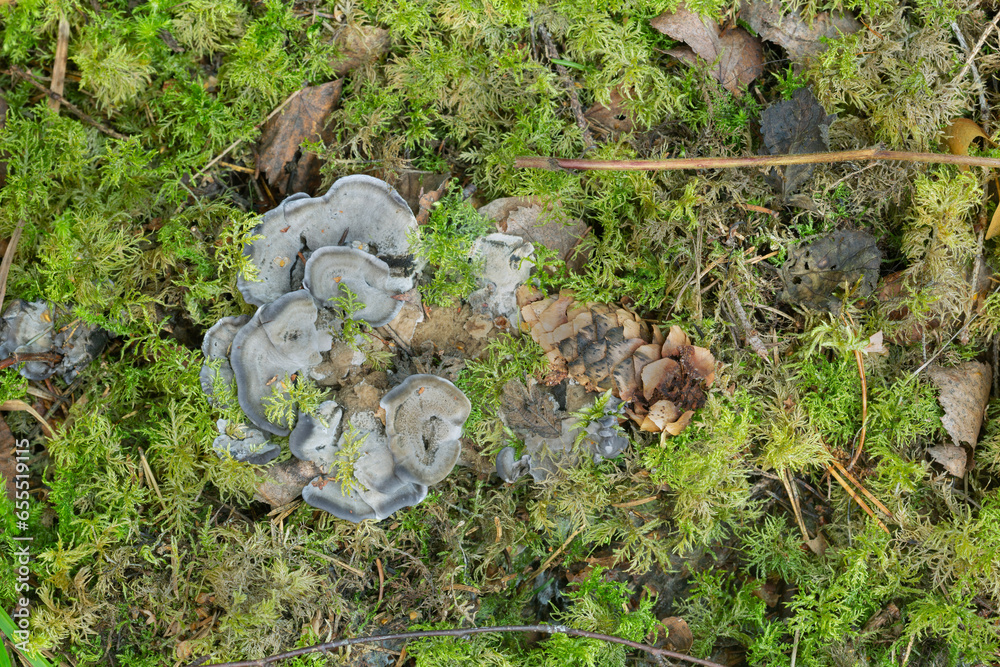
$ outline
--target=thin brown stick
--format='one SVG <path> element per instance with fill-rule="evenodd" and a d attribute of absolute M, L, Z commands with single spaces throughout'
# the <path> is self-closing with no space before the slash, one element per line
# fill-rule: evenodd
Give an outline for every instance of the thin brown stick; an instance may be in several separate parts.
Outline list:
<path fill-rule="evenodd" d="M 793 490 L 793 482 L 788 481 L 792 474 L 786 470 L 778 475 L 779 479 L 784 487 L 795 517 L 797 524 L 801 531 L 804 542 L 809 542 L 810 537 L 802 516 L 801 508 L 796 495 Z"/>
<path fill-rule="evenodd" d="M 48 433 L 48 437 L 55 437 L 54 430 L 44 417 L 39 413 L 29 404 L 24 401 L 17 399 L 12 399 L 3 402 L 0 406 L 0 411 L 23 411 L 28 413 L 38 421 L 45 429 Z"/>
<path fill-rule="evenodd" d="M 0 313 L 2 313 L 6 290 L 7 281 L 9 273 L 16 250 L 19 241 L 25 224 L 25 220 L 20 220 L 14 230 L 8 243 L 1 262 L 0 263 Z"/>
<path fill-rule="evenodd" d="M 731 283 L 728 286 L 728 292 L 730 297 L 730 301 L 737 316 L 740 325 L 743 330 L 746 341 L 753 351 L 766 361 L 770 362 L 771 358 L 768 354 L 765 346 L 757 331 L 751 324 L 734 288 Z"/>
<path fill-rule="evenodd" d="M 50 90 L 60 96 L 63 96 L 67 62 L 70 27 L 68 20 L 64 17 L 59 20 L 57 36 L 57 42 L 51 78 Z M 60 100 L 50 97 L 48 101 L 49 108 L 54 112 L 58 112 L 60 105 Z"/>
<path fill-rule="evenodd" d="M 384 591 L 384 583 L 385 577 L 383 567 L 380 559 L 376 557 L 376 565 L 378 573 L 379 581 L 379 587 L 377 603 L 378 604 L 382 602 Z"/>
<path fill-rule="evenodd" d="M 515 168 L 530 168 L 556 171 L 562 169 L 610 171 L 641 171 L 686 170 L 755 167 L 879 160 L 924 163 L 937 163 L 1000 168 L 1000 159 L 972 156 L 896 151 L 877 149 L 862 149 L 847 151 L 765 156 L 684 158 L 660 160 L 609 160 L 567 159 L 548 157 L 520 157 L 515 159 Z"/>
<path fill-rule="evenodd" d="M 897 520 L 890 510 L 869 491 L 868 491 L 854 475 L 846 469 L 843 466 L 835 457 L 832 462 L 836 468 L 870 500 L 888 517 L 894 521 Z"/>
<path fill-rule="evenodd" d="M 838 482 L 850 496 L 879 526 L 882 530 L 891 535 L 890 531 L 881 520 L 877 517 L 872 509 L 857 494 L 838 473 L 833 466 L 828 465 L 827 469 L 830 473 Z"/>
<path fill-rule="evenodd" d="M 314 556 L 328 561 L 343 569 L 344 569 L 354 574 L 359 577 L 366 577 L 364 572 L 345 563 L 333 557 L 311 549 L 298 545 L 293 548 Z"/>
<path fill-rule="evenodd" d="M 203 174 L 209 169 L 224 158 L 230 151 L 245 140 L 241 137 L 232 143 L 193 176 L 191 180 Z M 295 91 L 261 121 L 254 126 L 254 129 L 259 128 L 282 110 L 302 92 L 303 88 L 300 88 Z"/>
<path fill-rule="evenodd" d="M 45 361 L 55 364 L 62 360 L 62 355 L 55 353 L 25 353 L 23 354 L 15 354 L 6 359 L 0 360 L 0 369 L 4 369 L 19 363 L 34 361 Z"/>
<path fill-rule="evenodd" d="M 1000 13 L 999 11 L 989 25 L 985 28 L 976 44 L 969 53 L 963 67 L 950 84 L 955 87 L 965 76 L 972 66 L 975 57 L 983 46 L 990 33 L 995 29 L 1000 21 Z"/>
<path fill-rule="evenodd" d="M 724 667 L 718 663 L 608 635 L 580 630 L 561 625 L 510 625 L 502 626 L 408 632 L 366 637 L 343 639 L 298 649 L 256 660 L 208 664 L 203 667 L 266 667 L 279 661 L 313 653 L 327 651 L 353 645 L 386 641 L 394 641 L 435 637 L 466 637 L 472 635 L 503 632 L 513 632 L 551 634 L 562 634 L 600 640 L 626 646 L 660 658 L 667 658 L 684 661 L 705 667 Z M 189 663 L 188 667 L 205 664 L 200 661 Z"/>
<path fill-rule="evenodd" d="M 140 463 L 143 471 L 146 476 L 148 484 L 154 491 L 160 503 L 162 509 L 167 510 L 160 490 L 158 484 L 141 447 L 139 448 L 140 458 Z"/>
<path fill-rule="evenodd" d="M 854 351 L 861 381 L 862 401 L 862 424 L 858 444 L 852 457 L 846 469 L 851 470 L 860 456 L 865 441 L 867 416 L 867 388 L 866 377 L 861 350 Z"/>
<path fill-rule="evenodd" d="M 4 74 L 26 81 L 49 97 L 58 101 L 71 113 L 101 132 L 116 139 L 127 140 L 129 137 L 116 131 L 93 119 L 61 95 L 49 89 L 35 78 L 31 73 L 17 66 L 12 66 L 7 70 L 3 70 Z"/>
<path fill-rule="evenodd" d="M 547 560 L 543 563 L 539 569 L 526 578 L 526 582 L 534 579 L 547 570 L 552 563 L 569 545 L 583 530 L 585 528 L 581 527 L 573 532 L 556 551 L 551 554 Z"/>

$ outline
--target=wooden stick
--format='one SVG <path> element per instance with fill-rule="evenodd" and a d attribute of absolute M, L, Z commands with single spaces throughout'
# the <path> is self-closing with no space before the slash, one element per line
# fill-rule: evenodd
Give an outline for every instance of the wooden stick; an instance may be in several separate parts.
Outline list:
<path fill-rule="evenodd" d="M 963 67 L 950 84 L 955 87 L 965 76 L 972 66 L 975 57 L 983 46 L 990 33 L 995 29 L 1000 21 L 1000 12 L 998 12 L 989 25 L 985 28 L 976 44 L 969 53 Z"/>
<path fill-rule="evenodd" d="M 869 491 L 867 490 L 853 474 L 843 467 L 843 466 L 838 460 L 834 459 L 833 462 L 836 468 L 850 481 L 887 516 L 894 521 L 896 520 L 891 511 Z"/>
<path fill-rule="evenodd" d="M 7 75 L 24 80 L 45 94 L 51 99 L 55 99 L 81 120 L 103 133 L 117 139 L 126 140 L 130 138 L 98 122 L 85 113 L 61 95 L 49 89 L 35 79 L 33 75 L 29 72 L 17 66 L 12 66 L 7 70 L 2 71 Z"/>
<path fill-rule="evenodd" d="M 879 160 L 922 163 L 951 164 L 1000 168 L 1000 159 L 983 157 L 943 154 L 896 151 L 877 149 L 856 150 L 786 155 L 754 156 L 727 158 L 719 157 L 685 158 L 658 160 L 612 160 L 564 159 L 549 157 L 519 157 L 515 159 L 515 168 L 531 168 L 557 171 L 561 169 L 612 171 L 641 171 L 686 170 L 755 167 Z"/>
<path fill-rule="evenodd" d="M 827 469 L 831 474 L 852 498 L 879 526 L 882 530 L 891 535 L 890 531 L 884 524 L 875 514 L 871 508 L 857 494 L 838 473 L 833 466 L 828 465 Z"/>
<path fill-rule="evenodd" d="M 60 96 L 63 96 L 67 63 L 70 26 L 68 21 L 64 16 L 58 23 L 57 42 L 51 78 L 50 90 Z M 49 108 L 54 112 L 58 112 L 61 103 L 58 99 L 50 97 L 48 101 Z"/>

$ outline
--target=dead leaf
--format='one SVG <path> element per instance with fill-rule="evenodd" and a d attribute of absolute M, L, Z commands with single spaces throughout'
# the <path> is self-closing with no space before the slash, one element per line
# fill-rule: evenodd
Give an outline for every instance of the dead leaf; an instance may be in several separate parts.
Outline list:
<path fill-rule="evenodd" d="M 821 532 L 817 532 L 816 536 L 805 543 L 810 550 L 816 555 L 822 557 L 827 549 L 828 548 L 828 544 L 824 536 Z"/>
<path fill-rule="evenodd" d="M 259 169 L 266 174 L 268 181 L 283 194 L 314 191 L 319 185 L 319 160 L 315 154 L 301 151 L 302 142 L 326 140 L 331 137 L 325 130 L 327 119 L 339 100 L 343 81 L 338 80 L 306 88 L 291 101 L 284 111 L 266 123 L 262 132 L 258 164 Z"/>
<path fill-rule="evenodd" d="M 738 95 L 752 82 L 763 73 L 763 53 L 760 41 L 739 27 L 723 30 L 717 25 L 690 11 L 682 3 L 675 12 L 664 12 L 650 21 L 654 29 L 688 45 L 694 54 L 711 64 L 710 73 L 729 91 Z M 691 59 L 684 51 L 671 54 L 689 63 Z"/>
<path fill-rule="evenodd" d="M 450 175 L 446 173 L 437 173 L 428 171 L 404 170 L 393 180 L 389 181 L 392 186 L 407 203 L 411 210 L 416 214 L 421 211 L 421 196 L 438 191 L 448 180 Z"/>
<path fill-rule="evenodd" d="M 693 635 L 687 623 L 683 618 L 674 616 L 662 619 L 660 622 L 667 634 L 665 645 L 666 649 L 683 653 L 687 653 L 693 644 Z"/>
<path fill-rule="evenodd" d="M 537 384 L 532 383 L 529 387 L 518 381 L 510 380 L 504 386 L 501 406 L 506 424 L 513 429 L 533 433 L 545 438 L 558 437 L 562 431 L 562 421 L 565 415 L 559 416 L 556 413 L 558 406 L 550 397 L 539 389 Z"/>
<path fill-rule="evenodd" d="M 590 228 L 579 219 L 570 219 L 563 211 L 559 202 L 545 202 L 541 197 L 509 197 L 492 201 L 478 209 L 479 213 L 495 221 L 500 232 L 521 237 L 535 245 L 541 245 L 548 249 L 556 252 L 560 258 L 566 261 L 571 270 L 577 271 L 583 268 L 589 258 L 589 252 L 585 250 L 578 252 L 582 241 L 589 235 Z"/>
<path fill-rule="evenodd" d="M 866 354 L 888 355 L 888 351 L 884 346 L 884 335 L 882 331 L 878 331 L 869 338 L 869 344 L 861 351 Z"/>
<path fill-rule="evenodd" d="M 968 155 L 968 150 L 974 140 L 982 138 L 990 147 L 996 148 L 996 144 L 989 137 L 974 121 L 964 118 L 956 118 L 944 132 L 945 140 L 950 153 L 957 155 Z M 1000 205 L 998 205 L 992 216 L 990 224 L 985 235 L 985 239 L 990 239 L 1000 234 Z M 1000 197 L 1000 181 L 994 177 L 994 192 Z M 961 171 L 969 171 L 969 167 L 965 165 L 958 165 Z"/>
<path fill-rule="evenodd" d="M 779 297 L 784 301 L 837 312 L 840 308 L 843 285 L 858 286 L 853 295 L 864 297 L 872 293 L 878 281 L 881 253 L 876 244 L 875 238 L 866 232 L 845 230 L 821 236 L 809 244 L 790 250 L 788 259 L 779 271 L 785 287 Z"/>
<path fill-rule="evenodd" d="M 797 154 L 823 152 L 829 149 L 829 125 L 836 119 L 836 115 L 827 115 L 809 88 L 800 88 L 794 92 L 792 99 L 775 103 L 768 107 L 761 116 L 761 131 L 767 152 L 771 154 Z M 773 168 L 767 174 L 766 179 L 783 198 L 787 202 L 795 192 L 807 182 L 816 165 L 789 165 L 781 169 Z"/>
<path fill-rule="evenodd" d="M 942 445 L 929 448 L 928 453 L 932 459 L 941 464 L 948 473 L 956 477 L 961 478 L 965 476 L 968 460 L 968 455 L 964 448 L 952 445 Z"/>
<path fill-rule="evenodd" d="M 796 12 L 783 11 L 782 4 L 777 0 L 757 0 L 750 2 L 743 0 L 740 9 L 740 15 L 763 40 L 774 42 L 785 48 L 792 59 L 798 59 L 819 54 L 826 50 L 828 46 L 823 39 L 836 39 L 842 36 L 854 33 L 864 26 L 849 13 L 839 12 L 817 14 L 811 22 L 807 22 Z"/>
<path fill-rule="evenodd" d="M 354 25 L 343 27 L 334 38 L 334 42 L 338 48 L 340 54 L 331 62 L 336 76 L 342 76 L 352 70 L 376 60 L 383 54 L 387 52 L 390 44 L 390 36 L 388 30 L 375 27 Z"/>
<path fill-rule="evenodd" d="M 5 483 L 5 489 L 7 498 L 13 502 L 15 499 L 15 482 L 17 473 L 16 456 L 16 441 L 4 419 L 0 416 L 0 476 L 2 476 Z"/>
<path fill-rule="evenodd" d="M 990 392 L 992 378 L 990 365 L 972 360 L 950 368 L 934 365 L 930 366 L 927 371 L 932 383 L 940 389 L 939 402 L 946 413 L 941 418 L 942 423 L 957 447 L 964 442 L 974 448 L 978 438 Z"/>
<path fill-rule="evenodd" d="M 631 132 L 634 128 L 634 121 L 632 115 L 623 104 L 626 98 L 616 89 L 611 90 L 609 104 L 596 103 L 583 114 L 590 125 L 592 130 L 596 130 L 608 135 L 610 140 L 615 141 L 623 134 Z"/>

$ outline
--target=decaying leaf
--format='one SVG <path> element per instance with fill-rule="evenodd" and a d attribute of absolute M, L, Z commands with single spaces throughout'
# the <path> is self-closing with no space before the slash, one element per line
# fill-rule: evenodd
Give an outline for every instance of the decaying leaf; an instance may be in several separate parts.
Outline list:
<path fill-rule="evenodd" d="M 792 99 L 775 103 L 768 107 L 761 116 L 761 130 L 766 150 L 769 154 L 798 154 L 823 152 L 829 149 L 829 126 L 837 115 L 827 115 L 809 88 L 800 88 L 794 92 Z M 789 165 L 783 168 L 772 168 L 765 177 L 786 202 L 810 178 L 815 165 Z"/>
<path fill-rule="evenodd" d="M 550 396 L 541 391 L 534 382 L 527 386 L 518 381 L 512 380 L 504 384 L 501 408 L 507 425 L 512 429 L 531 432 L 547 438 L 558 437 L 562 429 L 561 422 L 563 418 L 556 414 L 558 407 Z"/>
<path fill-rule="evenodd" d="M 587 260 L 590 254 L 585 248 L 581 249 L 582 243 L 589 233 L 589 227 L 579 219 L 569 219 L 558 202 L 545 202 L 541 197 L 510 197 L 495 200 L 478 209 L 479 213 L 495 221 L 500 232 L 521 237 L 535 245 L 541 245 L 557 253 L 560 259 L 566 261 L 570 269 L 580 270 Z"/>
<path fill-rule="evenodd" d="M 763 73 L 763 53 L 760 41 L 739 27 L 724 30 L 716 24 L 704 20 L 697 14 L 690 11 L 682 4 L 673 12 L 666 12 L 652 19 L 651 26 L 675 40 L 683 42 L 691 49 L 671 50 L 671 55 L 691 64 L 695 55 L 712 65 L 710 72 L 726 89 L 735 94 L 741 94 L 743 89 Z"/>
<path fill-rule="evenodd" d="M 683 618 L 674 616 L 662 619 L 660 622 L 667 635 L 665 642 L 665 648 L 682 653 L 687 653 L 690 649 L 693 643 L 693 635 L 687 623 Z"/>
<path fill-rule="evenodd" d="M 784 289 L 780 296 L 784 301 L 839 313 L 844 283 L 851 289 L 853 295 L 864 297 L 872 293 L 878 280 L 881 257 L 875 238 L 866 232 L 845 230 L 831 233 L 818 238 L 811 243 L 791 250 L 788 259 L 778 272 L 784 283 Z"/>
<path fill-rule="evenodd" d="M 0 474 L 4 481 L 7 498 L 12 501 L 15 501 L 16 457 L 15 451 L 16 441 L 4 419 L 0 416 Z"/>
<path fill-rule="evenodd" d="M 284 111 L 267 122 L 264 127 L 260 144 L 259 169 L 265 173 L 269 182 L 276 186 L 281 194 L 311 191 L 318 187 L 319 161 L 315 154 L 299 152 L 303 141 L 317 141 L 327 138 L 325 127 L 327 119 L 339 100 L 343 81 L 339 80 L 304 89 L 288 105 Z"/>
<path fill-rule="evenodd" d="M 622 135 L 633 131 L 634 123 L 631 113 L 624 107 L 625 98 L 617 88 L 611 91 L 609 104 L 596 103 L 587 110 L 584 115 L 593 131 L 598 131 L 608 135 L 609 140 L 615 141 Z"/>
<path fill-rule="evenodd" d="M 932 459 L 942 465 L 947 472 L 952 475 L 959 478 L 964 477 L 967 469 L 968 455 L 965 449 L 961 447 L 953 445 L 943 445 L 932 447 L 927 450 Z"/>
<path fill-rule="evenodd" d="M 755 0 L 751 2 L 745 0 L 741 3 L 740 15 L 763 40 L 774 42 L 785 48 L 792 60 L 816 55 L 826 50 L 827 46 L 824 39 L 834 39 L 856 32 L 862 28 L 862 24 L 849 13 L 839 12 L 824 12 L 816 14 L 812 21 L 805 21 L 798 12 L 782 11 L 782 3 L 777 0 Z"/>
<path fill-rule="evenodd" d="M 271 465 L 261 469 L 257 473 L 259 483 L 255 499 L 269 504 L 273 508 L 288 504 L 300 495 L 303 487 L 322 472 L 314 462 L 304 461 L 294 458 Z"/>
<path fill-rule="evenodd" d="M 990 392 L 992 378 L 990 364 L 973 361 L 969 361 L 954 367 L 946 368 L 934 364 L 926 370 L 933 384 L 940 389 L 939 402 L 946 413 L 942 417 L 942 423 L 957 447 L 965 443 L 972 447 L 976 444 Z"/>
<path fill-rule="evenodd" d="M 945 140 L 950 152 L 955 155 L 968 155 L 969 146 L 977 139 L 982 139 L 989 146 L 995 148 L 996 144 L 991 139 L 974 121 L 964 118 L 956 118 L 944 132 Z M 1000 233 L 1000 205 L 994 212 L 984 238 L 989 240 Z M 994 192 L 1000 197 L 1000 181 L 994 175 Z M 965 165 L 959 165 L 960 171 L 968 171 L 969 167 Z"/>
<path fill-rule="evenodd" d="M 341 76 L 356 68 L 378 59 L 383 53 L 387 52 L 390 44 L 390 36 L 388 30 L 370 26 L 356 25 L 342 27 L 333 40 L 340 51 L 338 57 L 331 63 L 337 76 Z"/>
<path fill-rule="evenodd" d="M 451 174 L 414 170 L 404 170 L 394 179 L 388 181 L 404 199 L 415 214 L 421 210 L 421 197 L 437 191 L 446 183 Z"/>

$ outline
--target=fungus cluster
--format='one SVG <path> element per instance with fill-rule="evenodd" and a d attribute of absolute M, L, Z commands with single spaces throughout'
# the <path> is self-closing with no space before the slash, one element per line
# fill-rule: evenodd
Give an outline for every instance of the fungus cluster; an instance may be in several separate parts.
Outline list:
<path fill-rule="evenodd" d="M 417 265 L 409 249 L 409 238 L 417 234 L 417 222 L 404 200 L 384 181 L 361 175 L 339 179 L 324 196 L 293 195 L 264 216 L 245 252 L 257 270 L 257 281 L 239 277 L 238 286 L 246 302 L 259 307 L 252 317 L 225 317 L 208 331 L 202 344 L 206 362 L 201 375 L 202 388 L 219 408 L 232 407 L 233 392 L 247 423 L 238 425 L 221 419 L 214 450 L 239 460 L 263 465 L 280 454 L 280 446 L 267 439 L 271 436 L 288 436 L 292 455 L 315 464 L 322 473 L 303 487 L 304 501 L 347 520 L 383 519 L 399 509 L 422 501 L 429 485 L 442 481 L 459 457 L 461 429 L 472 408 L 463 394 L 448 381 L 432 375 L 412 375 L 382 397 L 385 425 L 373 411 L 355 411 L 349 415 L 333 400 L 324 401 L 314 414 L 267 410 L 269 405 L 290 398 L 292 389 L 303 377 L 322 377 L 321 363 L 329 362 L 335 334 L 346 316 L 377 328 L 394 320 L 404 304 L 399 296 L 412 289 Z M 339 307 L 348 296 L 359 308 L 347 313 Z"/>
<path fill-rule="evenodd" d="M 35 354 L 52 354 L 61 357 L 57 362 L 35 360 L 24 363 L 20 370 L 22 376 L 33 381 L 44 381 L 57 373 L 65 382 L 72 382 L 78 372 L 100 352 L 108 341 L 108 334 L 103 330 L 75 319 L 57 327 L 56 320 L 68 319 L 60 309 L 53 310 L 43 301 L 29 303 L 18 298 L 11 303 L 0 322 L 0 358 L 9 358 L 16 355 Z"/>

